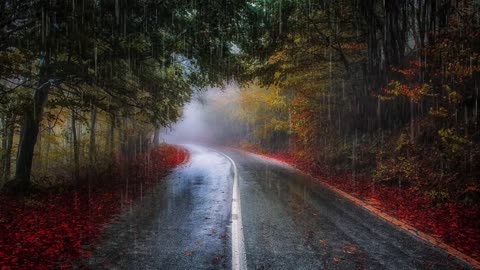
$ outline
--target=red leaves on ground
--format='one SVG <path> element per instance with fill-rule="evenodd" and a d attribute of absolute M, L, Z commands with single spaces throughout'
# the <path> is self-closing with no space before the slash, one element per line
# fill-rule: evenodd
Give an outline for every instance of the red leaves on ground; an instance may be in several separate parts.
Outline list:
<path fill-rule="evenodd" d="M 357 253 L 358 248 L 354 245 L 350 243 L 345 245 L 342 248 L 343 251 L 348 254 L 352 254 Z"/>
<path fill-rule="evenodd" d="M 475 259 L 480 260 L 480 209 L 474 206 L 467 206 L 459 202 L 454 203 L 438 204 L 415 188 L 405 186 L 403 187 L 375 184 L 368 175 L 353 175 L 349 173 L 333 171 L 327 167 L 314 167 L 311 162 L 298 159 L 287 154 L 259 154 L 267 157 L 276 159 L 292 165 L 333 186 L 366 202 L 388 214 L 397 218 L 424 232 L 440 239 L 446 243 Z"/>
<path fill-rule="evenodd" d="M 88 250 L 95 241 L 101 234 L 105 225 L 112 220 L 121 209 L 121 205 L 127 205 L 153 187 L 167 171 L 188 160 L 188 152 L 177 147 L 165 145 L 130 160 L 118 157 L 112 170 L 111 174 L 89 180 L 84 178 L 79 187 L 61 192 L 51 192 L 34 195 L 23 198 L 0 196 L 0 269 L 69 269 L 74 268 L 72 261 L 79 258 L 87 258 L 91 255 Z"/>

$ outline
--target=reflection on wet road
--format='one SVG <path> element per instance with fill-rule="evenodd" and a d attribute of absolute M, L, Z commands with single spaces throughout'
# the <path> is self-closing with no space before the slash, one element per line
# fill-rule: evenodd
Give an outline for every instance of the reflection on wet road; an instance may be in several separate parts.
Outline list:
<path fill-rule="evenodd" d="M 177 169 L 162 182 L 158 186 L 151 194 L 147 194 L 139 204 L 135 206 L 108 229 L 103 243 L 88 264 L 93 268 L 102 268 L 103 264 L 107 263 L 107 268 L 126 269 L 162 269 L 229 268 L 231 252 L 229 240 L 229 233 L 232 187 L 230 163 L 224 156 L 216 152 L 193 146 L 188 146 L 191 153 L 191 159 L 189 163 Z"/>
<path fill-rule="evenodd" d="M 232 269 L 232 263 L 232 203 L 234 176 L 233 166 L 228 157 L 232 158 L 237 167 L 246 265 L 249 269 L 468 269 L 467 266 L 435 248 L 394 227 L 337 195 L 287 166 L 238 151 L 223 149 L 213 150 L 202 146 L 185 145 L 192 152 L 190 162 L 174 171 L 140 202 L 135 205 L 106 230 L 105 237 L 92 258 L 88 261 L 90 268 L 138 269 Z"/>

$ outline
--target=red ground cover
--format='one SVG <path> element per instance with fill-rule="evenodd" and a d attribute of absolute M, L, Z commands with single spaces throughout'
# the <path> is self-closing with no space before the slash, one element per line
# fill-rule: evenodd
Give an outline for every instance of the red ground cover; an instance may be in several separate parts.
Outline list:
<path fill-rule="evenodd" d="M 152 187 L 171 169 L 188 160 L 189 156 L 187 151 L 179 147 L 164 145 L 147 153 L 128 160 L 118 157 L 110 173 L 91 180 L 83 179 L 77 188 L 70 188 L 59 191 L 51 191 L 22 198 L 0 196 L 0 269 L 68 269 L 73 268 L 72 261 L 90 256 L 90 251 L 94 246 L 95 241 L 102 233 L 103 229 L 121 210 L 123 206 L 128 206 L 137 198 L 141 196 Z"/>
<path fill-rule="evenodd" d="M 347 193 L 352 195 L 382 211 L 403 221 L 418 229 L 439 239 L 475 259 L 480 261 L 480 208 L 473 206 L 467 206 L 459 202 L 451 202 L 443 204 L 436 203 L 420 191 L 412 187 L 403 187 L 375 184 L 369 176 L 364 174 L 358 174 L 353 177 L 352 173 L 333 171 L 327 167 L 314 167 L 310 163 L 295 158 L 287 154 L 270 154 L 258 153 L 261 155 L 279 160 L 292 165 L 299 169 L 308 173 L 318 179 Z"/>

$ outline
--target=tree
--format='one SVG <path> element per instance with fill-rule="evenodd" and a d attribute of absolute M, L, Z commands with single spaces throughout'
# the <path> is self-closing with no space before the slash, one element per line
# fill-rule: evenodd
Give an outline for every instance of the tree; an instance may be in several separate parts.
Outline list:
<path fill-rule="evenodd" d="M 0 47 L 1 52 L 14 47 L 34 60 L 32 72 L 23 76 L 33 90 L 33 96 L 22 116 L 21 138 L 19 147 L 15 178 L 7 188 L 16 191 L 26 190 L 30 184 L 33 154 L 47 101 L 51 97 L 51 104 L 61 105 L 66 100 L 78 100 L 77 105 L 88 104 L 92 110 L 91 141 L 91 153 L 95 147 L 95 112 L 98 108 L 123 117 L 148 118 L 155 126 L 166 125 L 179 117 L 180 108 L 189 98 L 192 87 L 200 87 L 210 84 L 220 83 L 237 72 L 236 56 L 231 50 L 231 42 L 237 29 L 235 24 L 245 3 L 236 1 L 227 1 L 212 4 L 201 1 L 193 3 L 189 1 L 148 1 L 138 2 L 105 0 L 101 1 L 85 0 L 80 7 L 75 1 L 38 0 L 19 4 L 15 1 L 4 1 L 2 11 L 6 19 L 0 36 L 5 37 Z M 19 73 L 2 70 L 4 81 Z"/>

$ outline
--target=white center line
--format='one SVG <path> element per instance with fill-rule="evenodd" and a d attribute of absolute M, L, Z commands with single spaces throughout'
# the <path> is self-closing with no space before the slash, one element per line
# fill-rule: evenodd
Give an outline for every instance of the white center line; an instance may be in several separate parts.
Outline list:
<path fill-rule="evenodd" d="M 242 222 L 241 207 L 240 192 L 239 188 L 238 171 L 235 162 L 228 155 L 221 153 L 231 162 L 234 172 L 233 192 L 232 197 L 232 208 L 231 212 L 232 218 L 232 270 L 247 270 L 244 240 L 243 227 Z"/>

